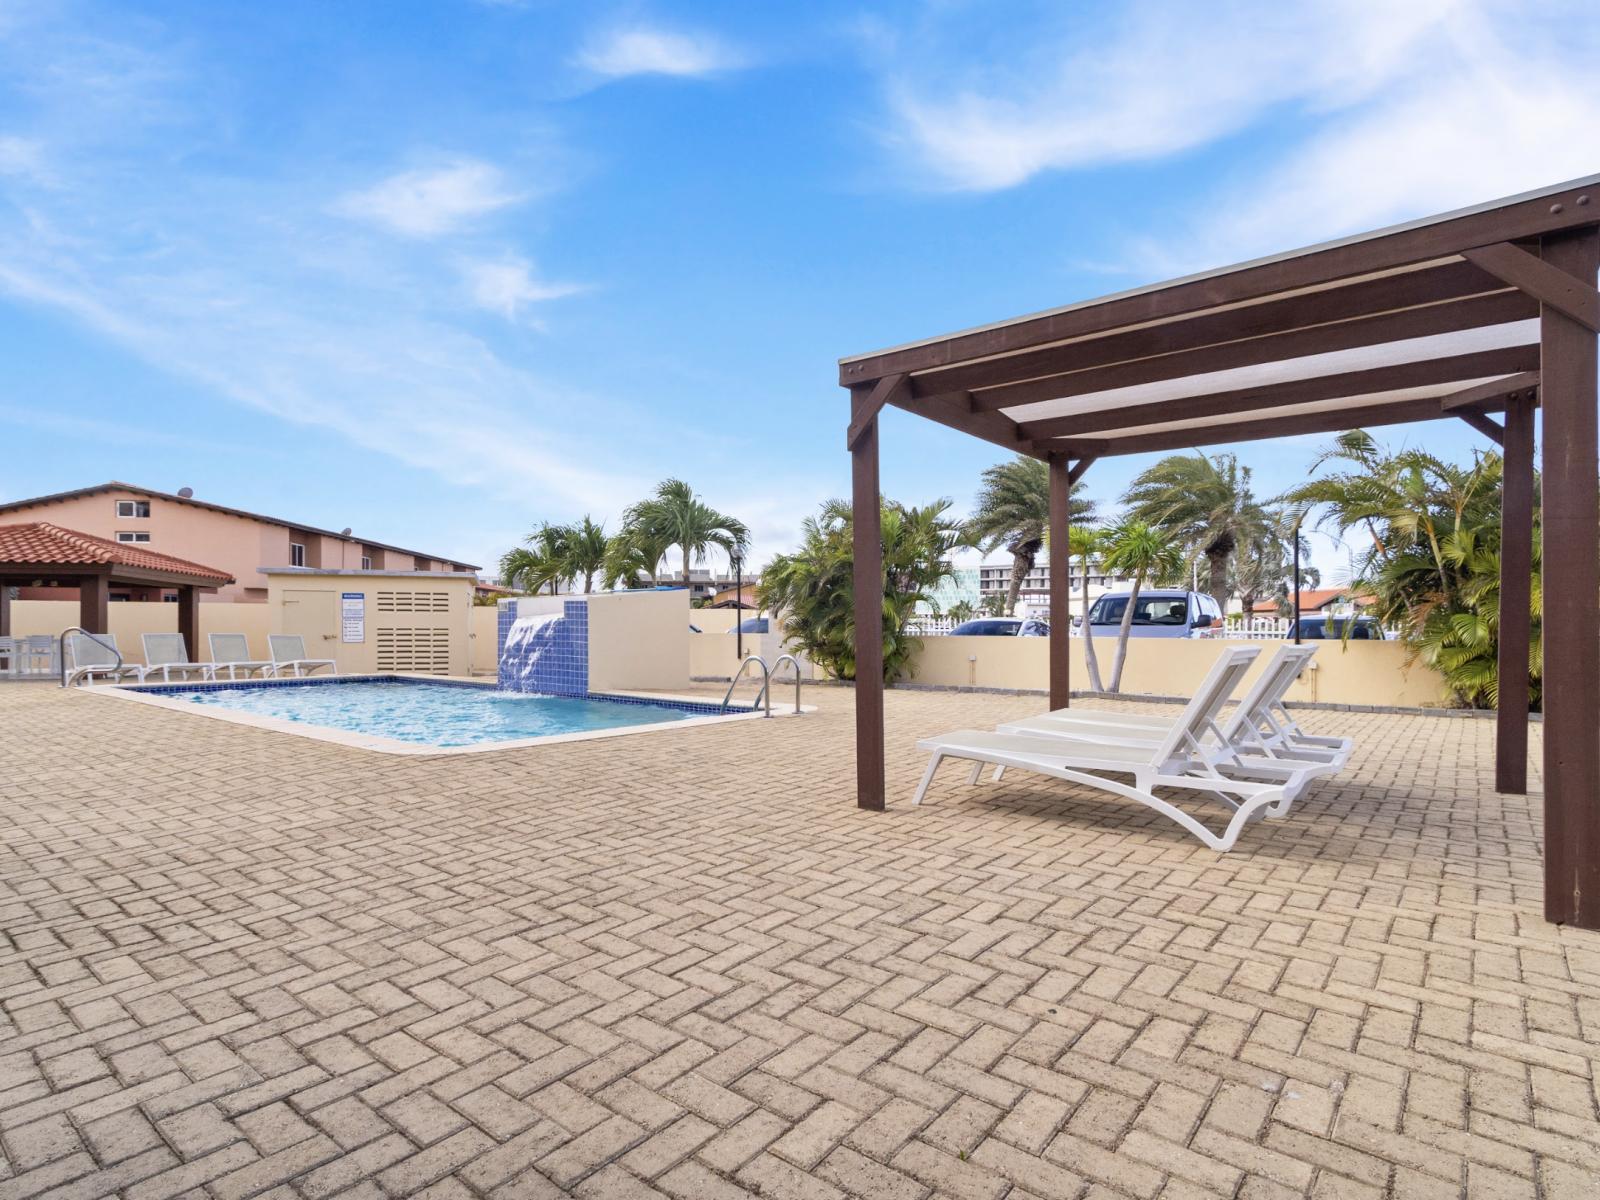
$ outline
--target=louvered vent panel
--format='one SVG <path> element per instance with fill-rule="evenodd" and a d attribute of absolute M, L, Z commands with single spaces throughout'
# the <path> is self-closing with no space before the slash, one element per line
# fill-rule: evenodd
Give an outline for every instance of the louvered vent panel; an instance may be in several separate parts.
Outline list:
<path fill-rule="evenodd" d="M 449 610 L 450 598 L 448 591 L 379 591 L 376 595 L 377 612 L 444 612 Z"/>
<path fill-rule="evenodd" d="M 377 633 L 377 669 L 381 672 L 403 672 L 449 674 L 450 632 L 447 628 L 378 628 Z"/>

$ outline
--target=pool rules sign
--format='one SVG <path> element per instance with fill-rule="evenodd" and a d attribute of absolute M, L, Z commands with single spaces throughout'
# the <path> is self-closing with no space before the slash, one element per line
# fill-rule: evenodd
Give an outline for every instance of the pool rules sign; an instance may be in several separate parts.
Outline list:
<path fill-rule="evenodd" d="M 364 643 L 365 619 L 365 593 L 341 593 L 341 642 L 346 643 Z"/>

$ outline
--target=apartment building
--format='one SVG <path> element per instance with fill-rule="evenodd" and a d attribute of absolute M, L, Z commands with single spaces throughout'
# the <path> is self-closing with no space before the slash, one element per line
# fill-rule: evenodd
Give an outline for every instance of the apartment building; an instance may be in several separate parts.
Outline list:
<path fill-rule="evenodd" d="M 269 582 L 262 568 L 442 572 L 478 572 L 477 565 L 355 536 L 349 528 L 337 532 L 197 499 L 188 487 L 171 494 L 120 482 L 111 482 L 75 490 L 0 504 L 0 524 L 44 521 L 113 541 L 216 567 L 232 575 L 236 582 L 219 590 L 215 600 L 266 602 Z M 114 588 L 113 600 L 158 600 L 164 598 L 159 589 Z M 22 588 L 19 599 L 69 598 L 74 589 Z"/>

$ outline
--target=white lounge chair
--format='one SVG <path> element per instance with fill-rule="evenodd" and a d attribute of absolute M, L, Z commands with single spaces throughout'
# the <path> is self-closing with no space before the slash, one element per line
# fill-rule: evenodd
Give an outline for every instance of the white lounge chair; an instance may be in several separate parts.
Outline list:
<path fill-rule="evenodd" d="M 1099 789 L 1137 801 L 1172 819 L 1208 847 L 1222 852 L 1232 848 L 1245 824 L 1262 816 L 1279 816 L 1288 810 L 1292 792 L 1303 786 L 1306 763 L 1289 770 L 1283 761 L 1231 754 L 1220 764 L 1204 744 L 1208 736 L 1217 737 L 1216 716 L 1259 652 L 1254 646 L 1225 649 L 1174 726 L 1153 747 L 1084 741 L 1052 735 L 963 730 L 917 743 L 932 756 L 912 803 L 920 804 L 937 769 L 946 757 L 973 761 L 972 783 L 986 764 L 1032 771 Z M 1235 811 L 1225 830 L 1218 835 L 1178 806 L 1154 794 L 1157 787 L 1204 792 L 1229 804 Z M 1106 775 L 1132 775 L 1132 786 L 1110 779 Z M 1267 779 L 1247 777 L 1266 772 Z"/>
<path fill-rule="evenodd" d="M 334 660 L 307 658 L 303 636 L 298 635 L 269 635 L 268 642 L 276 676 L 282 677 L 287 673 L 297 677 L 311 674 L 318 666 L 326 666 L 332 674 L 337 674 L 337 666 Z"/>
<path fill-rule="evenodd" d="M 65 680 L 68 687 L 83 680 L 92 683 L 99 681 L 119 682 L 129 679 L 141 682 L 146 669 L 139 665 L 119 661 L 121 657 L 114 634 L 69 633 L 66 638 L 66 648 L 70 660 Z"/>
<path fill-rule="evenodd" d="M 146 662 L 142 678 L 145 682 L 158 675 L 165 682 L 171 682 L 174 672 L 178 672 L 184 680 L 195 674 L 203 680 L 211 678 L 213 664 L 189 661 L 185 639 L 181 633 L 146 633 L 141 635 Z"/>
<path fill-rule="evenodd" d="M 1243 755 L 1328 764 L 1334 769 L 1344 766 L 1352 747 L 1351 739 L 1314 737 L 1303 732 L 1282 707 L 1282 697 L 1317 652 L 1314 646 L 1282 645 L 1219 731 L 1218 739 L 1209 743 L 1213 749 L 1231 748 Z M 1171 716 L 1125 713 L 1113 710 L 1059 709 L 1044 715 L 998 726 L 1003 732 L 1040 733 L 1143 746 L 1155 745 L 1182 718 Z"/>
<path fill-rule="evenodd" d="M 269 660 L 254 660 L 250 658 L 247 638 L 244 634 L 221 633 L 208 634 L 211 657 L 212 679 L 216 680 L 224 676 L 231 681 L 256 675 L 269 678 L 275 674 L 275 665 Z"/>

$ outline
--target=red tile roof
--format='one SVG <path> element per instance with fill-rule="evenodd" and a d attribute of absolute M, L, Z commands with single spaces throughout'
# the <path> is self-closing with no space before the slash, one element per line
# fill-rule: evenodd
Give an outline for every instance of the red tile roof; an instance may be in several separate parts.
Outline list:
<path fill-rule="evenodd" d="M 219 585 L 235 582 L 233 577 L 224 571 L 142 548 L 97 537 L 44 522 L 0 525 L 0 563 L 14 563 L 44 566 L 79 566 L 87 564 L 129 567 L 147 571 L 166 572 L 215 581 Z"/>
<path fill-rule="evenodd" d="M 1300 608 L 1303 613 L 1322 609 L 1330 603 L 1349 597 L 1348 588 L 1321 588 L 1319 589 L 1303 589 L 1300 593 Z M 1269 613 L 1277 611 L 1279 602 L 1276 598 L 1256 602 L 1252 611 L 1258 613 Z M 1356 607 L 1364 607 L 1372 604 L 1375 598 L 1369 595 L 1363 595 L 1355 598 Z"/>

